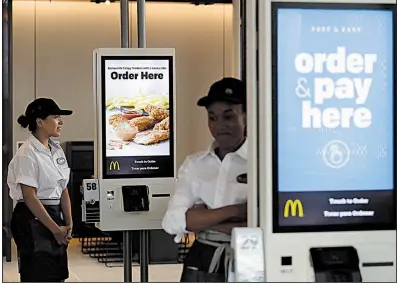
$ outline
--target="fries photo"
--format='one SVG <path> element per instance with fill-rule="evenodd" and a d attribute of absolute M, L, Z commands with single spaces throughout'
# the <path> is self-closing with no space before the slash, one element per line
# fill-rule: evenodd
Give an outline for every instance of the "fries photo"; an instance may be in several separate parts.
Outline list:
<path fill-rule="evenodd" d="M 166 108 L 164 109 L 169 109 L 169 95 L 167 94 L 160 95 L 154 94 L 142 94 L 142 91 L 140 94 L 134 97 L 116 97 L 106 100 L 106 106 L 108 111 L 119 108 L 124 107 L 133 107 L 136 109 L 143 109 L 147 105 L 151 105 Z"/>

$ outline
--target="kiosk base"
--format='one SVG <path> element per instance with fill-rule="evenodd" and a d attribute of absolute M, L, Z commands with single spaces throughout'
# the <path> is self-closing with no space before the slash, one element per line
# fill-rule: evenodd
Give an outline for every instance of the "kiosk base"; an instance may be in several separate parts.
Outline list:
<path fill-rule="evenodd" d="M 314 270 L 315 282 L 321 283 L 328 282 L 362 282 L 362 278 L 359 267 L 359 258 L 356 249 L 350 246 L 348 247 L 337 247 L 315 248 L 310 248 L 310 254 L 312 265 Z"/>

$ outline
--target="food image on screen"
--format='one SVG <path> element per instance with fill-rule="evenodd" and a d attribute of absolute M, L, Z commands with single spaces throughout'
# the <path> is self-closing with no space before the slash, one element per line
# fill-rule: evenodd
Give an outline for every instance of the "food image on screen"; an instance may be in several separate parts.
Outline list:
<path fill-rule="evenodd" d="M 273 179 L 275 203 L 274 215 L 278 217 L 275 227 L 279 230 L 294 231 L 298 227 L 304 227 L 309 232 L 332 226 L 335 231 L 345 227 L 349 229 L 387 229 L 395 225 L 395 194 L 396 188 L 395 165 L 395 80 L 394 13 L 392 6 L 384 5 L 350 5 L 347 9 L 343 4 L 273 3 L 273 25 L 272 42 L 274 53 L 272 70 L 273 84 L 273 118 L 275 125 L 273 131 L 275 151 L 277 162 L 273 167 Z"/>
<path fill-rule="evenodd" d="M 159 173 L 165 173 L 166 168 L 172 167 L 172 143 L 171 106 L 172 94 L 171 61 L 167 59 L 109 59 L 104 62 L 104 106 L 103 114 L 104 138 L 106 145 L 106 173 L 113 175 L 149 175 Z"/>
<path fill-rule="evenodd" d="M 142 145 L 154 145 L 169 139 L 169 130 L 160 130 L 158 126 L 165 120 L 169 121 L 168 98 L 161 95 L 156 97 L 152 95 L 149 99 L 146 97 L 141 95 L 133 100 L 120 98 L 116 97 L 108 101 L 109 106 L 108 110 L 111 114 L 108 119 L 110 128 L 109 130 L 108 150 L 115 150 L 136 147 L 135 144 Z M 114 147 L 114 142 L 119 143 L 119 148 Z M 149 102 L 149 100 L 155 104 L 149 103 L 142 105 L 142 102 Z M 154 149 L 153 155 L 156 154 Z"/>

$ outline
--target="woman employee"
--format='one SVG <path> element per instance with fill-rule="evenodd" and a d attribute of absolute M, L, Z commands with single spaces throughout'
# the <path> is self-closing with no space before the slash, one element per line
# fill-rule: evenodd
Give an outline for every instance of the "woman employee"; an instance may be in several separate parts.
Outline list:
<path fill-rule="evenodd" d="M 18 250 L 21 282 L 63 282 L 68 276 L 67 246 L 71 238 L 72 223 L 70 199 L 67 189 L 70 171 L 62 148 L 51 140 L 51 137 L 59 137 L 63 124 L 62 116 L 73 114 L 68 110 L 61 110 L 53 100 L 45 98 L 39 98 L 28 105 L 25 114 L 18 117 L 18 123 L 24 128 L 29 128 L 31 135 L 18 150 L 10 163 L 8 171 L 8 183 L 10 190 L 10 197 L 17 202 L 11 219 L 11 229 Z"/>
<path fill-rule="evenodd" d="M 247 185 L 243 183 L 241 179 L 247 172 L 246 119 L 246 93 L 244 83 L 238 79 L 230 78 L 225 78 L 212 85 L 207 96 L 200 99 L 197 104 L 206 108 L 208 116 L 208 127 L 214 139 L 213 145 L 206 151 L 198 153 L 188 157 L 180 168 L 176 189 L 171 199 L 163 221 L 163 229 L 170 234 L 177 235 L 176 242 L 180 241 L 181 237 L 188 232 L 196 232 L 196 239 L 185 259 L 181 282 L 226 282 L 227 264 L 230 254 L 230 236 L 232 228 L 246 226 L 247 202 Z"/>

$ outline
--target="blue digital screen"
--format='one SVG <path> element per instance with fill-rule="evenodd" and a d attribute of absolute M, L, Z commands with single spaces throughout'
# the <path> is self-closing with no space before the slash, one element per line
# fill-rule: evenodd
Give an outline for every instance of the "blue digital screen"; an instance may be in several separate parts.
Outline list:
<path fill-rule="evenodd" d="M 277 12 L 277 104 L 278 192 L 319 191 L 342 191 L 393 190 L 394 184 L 394 93 L 394 77 L 393 22 L 394 16 L 392 10 L 367 10 L 315 9 L 279 8 Z"/>

